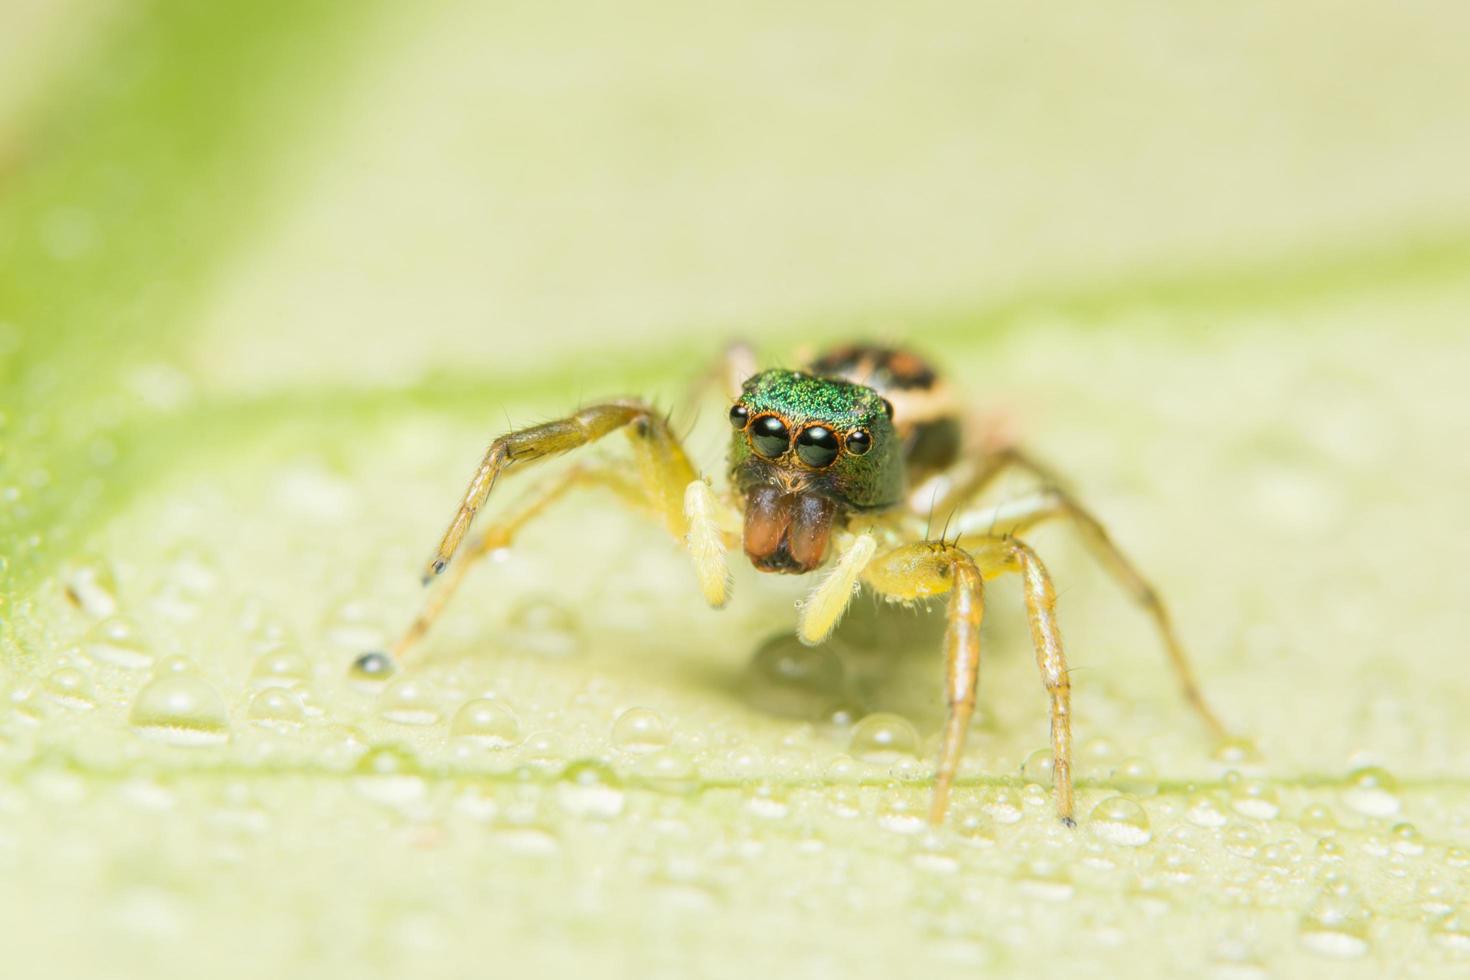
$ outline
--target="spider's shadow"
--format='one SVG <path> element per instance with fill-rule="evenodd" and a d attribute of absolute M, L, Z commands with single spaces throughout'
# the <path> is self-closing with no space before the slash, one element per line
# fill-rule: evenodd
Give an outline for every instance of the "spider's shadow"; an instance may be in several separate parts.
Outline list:
<path fill-rule="evenodd" d="M 725 679 L 744 704 L 761 714 L 816 723 L 828 722 L 840 712 L 854 718 L 877 712 L 890 712 L 908 718 L 923 730 L 938 729 L 946 713 L 943 701 L 945 606 L 941 601 L 926 607 L 905 607 L 858 599 L 830 640 L 817 647 L 805 647 L 789 631 L 770 636 L 756 646 L 738 676 Z M 1010 632 L 1009 617 L 995 617 L 986 623 L 986 642 L 993 645 Z M 982 711 L 982 724 L 989 713 Z"/>

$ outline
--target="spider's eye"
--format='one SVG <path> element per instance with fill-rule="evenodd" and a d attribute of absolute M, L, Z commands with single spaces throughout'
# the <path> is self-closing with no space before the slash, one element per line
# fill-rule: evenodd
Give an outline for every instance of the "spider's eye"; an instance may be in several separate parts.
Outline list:
<path fill-rule="evenodd" d="M 836 458 L 839 452 L 837 436 L 829 429 L 821 425 L 811 425 L 801 431 L 796 438 L 796 451 L 799 458 L 810 467 L 822 468 L 831 464 Z"/>
<path fill-rule="evenodd" d="M 861 456 L 869 452 L 872 447 L 872 435 L 865 429 L 855 429 L 847 434 L 845 441 L 846 448 L 852 454 Z"/>
<path fill-rule="evenodd" d="M 731 425 L 736 429 L 743 429 L 749 420 L 749 411 L 746 406 L 737 403 L 730 409 L 729 418 Z"/>
<path fill-rule="evenodd" d="M 895 410 L 893 403 L 885 397 L 882 401 L 884 410 L 888 418 L 892 420 L 894 416 Z"/>
<path fill-rule="evenodd" d="M 751 424 L 749 430 L 752 445 L 756 453 L 767 458 L 776 458 L 785 453 L 790 446 L 790 434 L 786 425 L 779 417 L 771 415 L 757 417 Z"/>

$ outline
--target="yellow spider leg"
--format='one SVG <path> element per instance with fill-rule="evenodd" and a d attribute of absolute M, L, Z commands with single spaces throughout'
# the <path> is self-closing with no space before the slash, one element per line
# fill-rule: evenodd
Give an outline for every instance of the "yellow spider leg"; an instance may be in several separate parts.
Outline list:
<path fill-rule="evenodd" d="M 684 497 L 684 512 L 688 525 L 686 544 L 692 558 L 704 597 L 711 607 L 722 608 L 729 600 L 731 580 L 725 557 L 726 551 L 721 515 L 724 506 L 707 482 L 701 478 L 688 483 Z"/>
<path fill-rule="evenodd" d="M 529 462 L 563 453 L 595 441 L 620 428 L 628 427 L 642 481 L 653 505 L 676 538 L 683 539 L 687 531 L 683 505 L 685 488 L 697 475 L 665 419 L 646 403 L 635 400 L 621 400 L 590 406 L 568 417 L 502 435 L 491 443 L 466 491 L 461 503 L 429 565 L 425 580 L 444 572 L 479 510 L 483 507 L 501 472 L 512 464 Z"/>
<path fill-rule="evenodd" d="M 1066 825 L 1075 826 L 1071 770 L 1070 682 L 1055 610 L 1056 596 L 1049 574 L 1034 552 L 1021 541 L 1011 540 L 1011 556 L 1018 566 L 1023 582 L 1023 596 L 1038 667 L 1050 701 L 1051 740 L 1052 745 L 1057 812 Z"/>
<path fill-rule="evenodd" d="M 876 552 L 877 544 L 871 533 L 863 532 L 857 536 L 843 552 L 830 572 L 799 607 L 797 636 L 805 645 L 818 645 L 828 638 L 845 613 L 857 589 L 859 578 Z"/>
<path fill-rule="evenodd" d="M 559 475 L 527 505 L 504 520 L 489 527 L 469 546 L 466 554 L 432 592 L 417 617 L 390 649 L 390 657 L 400 666 L 407 662 L 409 653 L 425 636 L 478 559 L 497 550 L 510 546 L 515 536 L 524 526 L 543 513 L 570 490 L 583 486 L 602 486 L 613 490 L 624 502 L 643 510 L 648 510 L 648 502 L 628 479 L 613 471 L 573 467 Z"/>
<path fill-rule="evenodd" d="M 980 468 L 986 479 L 971 483 L 968 492 L 972 495 L 982 490 L 1006 467 L 1015 467 L 1031 474 L 1047 485 L 1041 493 L 1016 503 L 957 517 L 957 530 L 994 534 L 1016 533 L 1053 517 L 1067 518 L 1078 532 L 1089 551 L 1110 576 L 1152 620 L 1184 696 L 1217 740 L 1227 736 L 1226 728 L 1204 698 L 1187 653 L 1175 629 L 1172 618 L 1159 593 L 1113 541 L 1099 520 L 1060 484 L 1050 470 L 1016 448 L 1006 448 L 987 458 Z M 993 529 L 984 524 L 987 519 L 1001 519 Z M 950 507 L 959 500 L 956 494 L 945 502 Z"/>
<path fill-rule="evenodd" d="M 876 590 L 892 600 L 911 601 L 950 592 L 944 641 L 948 714 L 929 817 L 934 825 L 942 824 L 976 701 L 980 661 L 980 629 L 984 608 L 983 576 L 973 557 L 956 546 L 924 542 L 902 546 L 876 558 L 868 567 L 863 578 Z"/>

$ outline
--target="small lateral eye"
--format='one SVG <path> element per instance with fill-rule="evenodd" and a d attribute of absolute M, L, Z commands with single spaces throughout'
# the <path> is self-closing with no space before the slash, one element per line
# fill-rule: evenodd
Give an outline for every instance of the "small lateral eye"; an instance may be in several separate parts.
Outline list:
<path fill-rule="evenodd" d="M 790 434 L 786 425 L 779 417 L 772 415 L 763 415 L 754 419 L 749 428 L 751 444 L 757 454 L 767 458 L 776 458 L 785 453 L 790 445 Z"/>
<path fill-rule="evenodd" d="M 882 402 L 885 413 L 890 420 L 894 418 L 895 410 L 893 403 L 886 398 L 882 398 Z"/>
<path fill-rule="evenodd" d="M 822 468 L 831 464 L 837 457 L 840 448 L 836 434 L 823 425 L 811 425 L 802 430 L 796 437 L 796 451 L 799 458 L 806 464 L 814 468 Z"/>
<path fill-rule="evenodd" d="M 749 411 L 747 407 L 742 404 L 737 403 L 730 409 L 729 418 L 732 427 L 736 429 L 744 429 L 749 420 Z"/>
<path fill-rule="evenodd" d="M 845 443 L 847 451 L 855 455 L 862 456 L 871 450 L 873 441 L 870 433 L 863 429 L 855 429 L 846 434 Z"/>

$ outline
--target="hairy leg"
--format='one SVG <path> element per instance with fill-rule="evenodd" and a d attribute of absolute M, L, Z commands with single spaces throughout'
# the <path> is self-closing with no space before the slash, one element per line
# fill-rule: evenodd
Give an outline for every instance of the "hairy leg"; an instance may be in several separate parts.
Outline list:
<path fill-rule="evenodd" d="M 508 433 L 492 441 L 468 487 L 462 501 L 427 568 L 426 581 L 444 571 L 505 468 L 562 454 L 590 443 L 618 429 L 626 429 L 630 435 L 641 481 L 653 506 L 676 537 L 682 539 L 688 530 L 683 508 L 685 490 L 697 475 L 665 418 L 643 401 L 621 400 L 589 406 L 568 417 Z"/>
<path fill-rule="evenodd" d="M 946 700 L 948 713 L 931 802 L 930 819 L 935 826 L 943 822 L 977 697 L 980 656 L 980 629 L 984 607 L 983 575 L 971 554 L 957 547 L 940 543 L 922 542 L 899 547 L 870 561 L 863 577 L 877 592 L 894 601 L 912 601 L 950 592 L 946 632 L 943 640 L 946 668 Z"/>
<path fill-rule="evenodd" d="M 1057 811 L 1062 821 L 1069 826 L 1075 826 L 1071 770 L 1071 729 L 1070 682 L 1055 610 L 1056 596 L 1049 574 L 1035 553 L 1022 542 L 1012 539 L 1010 543 L 1012 561 L 1022 578 L 1023 596 L 1038 668 L 1049 699 L 1051 736 Z"/>
<path fill-rule="evenodd" d="M 510 546 L 519 531 L 573 489 L 600 486 L 612 489 L 623 502 L 648 510 L 637 486 L 625 476 L 609 470 L 573 467 L 560 474 L 531 497 L 529 502 L 510 516 L 492 525 L 472 541 L 461 558 L 430 594 L 419 614 L 388 651 L 396 666 L 408 663 L 410 653 L 424 637 L 447 605 L 470 570 L 484 556 Z"/>
<path fill-rule="evenodd" d="M 964 490 L 972 497 L 982 491 L 1006 468 L 1015 468 L 1033 475 L 1045 485 L 1043 491 L 1009 504 L 960 514 L 951 519 L 957 533 L 1015 534 L 1049 519 L 1064 518 L 1076 529 L 1086 547 L 1107 573 L 1151 619 L 1185 698 L 1215 738 L 1223 738 L 1228 731 L 1205 700 L 1185 648 L 1179 638 L 1171 616 L 1160 595 L 1112 539 L 1100 521 L 1079 500 L 1064 488 L 1050 470 L 1016 448 L 1005 448 L 990 456 L 980 467 L 984 477 L 968 484 Z M 958 497 L 949 497 L 947 505 L 951 510 L 964 502 Z"/>
<path fill-rule="evenodd" d="M 810 646 L 818 645 L 827 639 L 840 621 L 856 593 L 860 577 L 877 550 L 876 540 L 870 532 L 864 532 L 859 534 L 846 546 L 829 572 L 807 598 L 800 603 L 797 635 L 801 642 Z"/>

